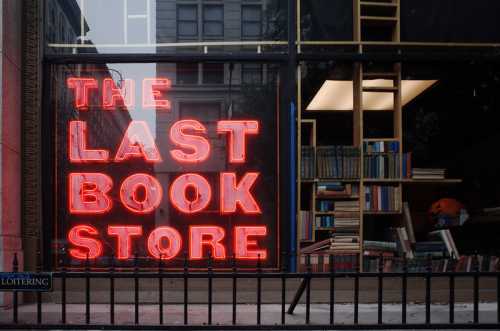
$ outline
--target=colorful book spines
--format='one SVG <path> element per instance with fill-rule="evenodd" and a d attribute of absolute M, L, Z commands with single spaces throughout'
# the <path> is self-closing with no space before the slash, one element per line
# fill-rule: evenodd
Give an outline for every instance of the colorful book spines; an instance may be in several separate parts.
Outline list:
<path fill-rule="evenodd" d="M 400 186 L 388 186 L 370 185 L 366 185 L 365 188 L 365 210 L 368 211 L 378 212 L 379 211 L 401 211 L 400 194 Z"/>

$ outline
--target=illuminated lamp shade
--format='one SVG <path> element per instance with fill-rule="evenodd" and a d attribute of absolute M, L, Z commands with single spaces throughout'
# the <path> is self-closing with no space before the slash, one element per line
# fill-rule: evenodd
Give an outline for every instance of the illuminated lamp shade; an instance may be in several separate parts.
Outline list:
<path fill-rule="evenodd" d="M 353 111 L 353 81 L 348 81 L 326 80 L 307 107 L 305 111 Z M 394 93 L 390 92 L 363 92 L 363 110 L 372 111 L 392 111 L 394 108 Z M 401 92 L 402 106 L 404 106 L 437 82 L 437 80 L 402 80 L 401 85 Z M 381 79 L 374 79 L 372 80 L 363 80 L 363 87 L 393 87 L 393 80 Z"/>

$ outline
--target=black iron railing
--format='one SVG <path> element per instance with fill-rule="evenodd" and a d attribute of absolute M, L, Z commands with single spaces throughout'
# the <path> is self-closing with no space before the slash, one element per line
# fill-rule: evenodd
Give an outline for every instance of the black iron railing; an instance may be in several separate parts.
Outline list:
<path fill-rule="evenodd" d="M 500 297 L 500 273 L 496 271 L 481 271 L 476 259 L 471 272 L 457 272 L 453 267 L 453 262 L 449 264 L 446 271 L 434 271 L 432 258 L 426 258 L 426 271 L 408 271 L 409 260 L 400 259 L 401 270 L 388 272 L 384 271 L 383 257 L 378 257 L 378 270 L 373 272 L 345 271 L 335 269 L 335 256 L 329 256 L 329 269 L 321 272 L 313 272 L 310 256 L 306 256 L 306 271 L 291 273 L 283 266 L 281 271 L 267 271 L 262 269 L 260 259 L 252 269 L 237 268 L 234 258 L 231 270 L 224 272 L 214 270 L 210 255 L 206 261 L 206 270 L 201 271 L 191 269 L 186 257 L 182 271 L 169 271 L 160 260 L 155 271 L 141 271 L 135 257 L 135 267 L 130 270 L 121 270 L 111 261 L 109 269 L 105 271 L 94 271 L 87 260 L 82 270 L 76 271 L 64 268 L 53 273 L 53 277 L 59 282 L 60 301 L 50 303 L 58 307 L 56 320 L 47 318 L 41 293 L 36 294 L 35 312 L 36 320 L 25 317 L 18 300 L 19 292 L 13 292 L 12 309 L 1 313 L 11 314 L 11 319 L 1 319 L 0 329 L 85 329 L 90 327 L 96 329 L 362 329 L 471 328 L 500 328 L 500 310 L 498 304 Z M 125 324 L 116 318 L 116 286 L 115 281 L 121 279 L 131 280 L 133 284 L 133 323 Z M 238 321 L 239 308 L 249 303 L 238 301 L 238 283 L 240 279 L 255 279 L 255 318 L 252 323 Z M 230 311 L 225 312 L 232 319 L 226 324 L 214 323 L 214 280 L 222 280 L 230 286 Z M 68 318 L 68 295 L 67 284 L 70 279 L 83 279 L 84 303 L 84 323 Z M 456 323 L 455 296 L 457 278 L 469 280 L 471 285 L 472 299 L 470 303 L 472 320 Z M 431 313 L 433 299 L 432 282 L 437 279 L 446 280 L 449 290 L 447 300 L 449 315 L 446 321 L 433 322 Z M 206 280 L 206 320 L 201 322 L 191 322 L 190 280 Z M 105 321 L 93 321 L 93 313 L 91 307 L 98 304 L 91 301 L 92 285 L 91 280 L 101 280 L 108 283 L 106 287 L 109 292 L 109 316 Z M 360 281 L 375 280 L 376 288 L 376 323 L 363 323 L 363 313 L 360 309 Z M 182 283 L 182 301 L 174 304 L 182 311 L 173 322 L 165 323 L 165 291 L 164 283 L 166 279 L 175 279 Z M 339 279 L 352 280 L 352 315 L 352 320 L 339 323 L 336 319 L 338 313 L 336 309 L 340 303 L 336 301 Z M 386 282 L 395 279 L 401 282 L 399 300 L 392 303 L 400 306 L 400 315 L 398 321 L 393 323 L 384 322 L 384 306 L 388 302 L 384 299 Z M 480 284 L 483 279 L 494 279 L 496 307 L 493 318 L 486 321 L 480 320 Z M 413 305 L 425 315 L 421 321 L 408 322 L 408 307 L 409 279 L 423 279 L 424 301 Z M 144 280 L 157 291 L 155 321 L 141 319 L 140 280 Z M 263 282 L 273 280 L 276 293 L 281 293 L 281 299 L 277 295 L 274 306 L 280 306 L 280 319 L 277 315 L 271 322 L 262 322 L 262 309 L 270 304 L 262 301 Z M 327 284 L 329 293 L 327 302 L 322 304 L 329 308 L 314 312 L 325 315 L 320 324 L 311 318 L 311 309 L 318 305 L 313 297 L 312 286 L 313 282 L 321 282 Z M 287 313 L 292 315 L 299 304 L 303 309 L 303 323 L 287 321 Z M 300 283 L 292 300 L 287 300 L 287 291 L 291 289 L 290 283 L 296 284 L 299 279 Z M 14 260 L 13 271 L 18 270 L 17 259 Z M 301 298 L 305 294 L 305 299 Z"/>

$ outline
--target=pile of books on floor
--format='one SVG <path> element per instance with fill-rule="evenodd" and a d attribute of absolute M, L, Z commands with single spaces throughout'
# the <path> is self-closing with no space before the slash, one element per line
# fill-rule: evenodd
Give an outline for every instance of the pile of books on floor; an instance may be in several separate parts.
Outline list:
<path fill-rule="evenodd" d="M 395 186 L 365 185 L 365 210 L 374 212 L 383 211 L 401 211 L 400 201 L 400 197 L 401 191 L 399 186 Z"/>
<path fill-rule="evenodd" d="M 355 197 L 359 196 L 359 185 L 355 184 L 350 184 L 339 182 L 320 182 L 317 186 L 316 194 L 318 198 L 340 198 Z"/>
<path fill-rule="evenodd" d="M 316 153 L 317 159 L 317 172 L 319 178 L 360 178 L 360 152 L 359 148 L 352 146 L 319 146 Z"/>
<path fill-rule="evenodd" d="M 301 210 L 300 212 L 299 237 L 300 240 L 312 240 L 313 236 L 313 229 L 312 225 L 313 219 L 313 215 L 312 211 Z"/>
<path fill-rule="evenodd" d="M 301 178 L 304 179 L 314 179 L 315 177 L 315 151 L 313 146 L 302 146 L 301 153 Z"/>
<path fill-rule="evenodd" d="M 444 179 L 445 177 L 445 169 L 437 168 L 413 168 L 412 171 L 412 178 L 416 180 L 433 179 Z"/>
<path fill-rule="evenodd" d="M 392 271 L 392 263 L 394 258 L 397 251 L 397 245 L 395 242 L 385 241 L 373 241 L 365 240 L 363 243 L 364 250 L 363 253 L 364 258 L 363 261 L 363 270 L 367 272 L 374 272 L 378 271 L 379 266 L 382 265 L 382 269 L 384 272 L 388 272 Z"/>

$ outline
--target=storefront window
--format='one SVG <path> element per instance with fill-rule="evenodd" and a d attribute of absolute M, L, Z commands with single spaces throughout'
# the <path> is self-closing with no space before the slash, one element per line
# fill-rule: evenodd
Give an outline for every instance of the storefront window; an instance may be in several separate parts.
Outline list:
<path fill-rule="evenodd" d="M 156 266 L 161 256 L 167 267 L 181 267 L 185 255 L 193 266 L 206 267 L 206 258 L 210 255 L 214 260 L 214 267 L 227 267 L 234 256 L 239 266 L 255 266 L 260 258 L 263 267 L 276 267 L 279 260 L 278 175 L 277 96 L 277 79 L 271 80 L 257 92 L 236 81 L 213 90 L 210 84 L 215 83 L 212 72 L 208 82 L 186 86 L 179 75 L 187 66 L 173 63 L 152 64 L 60 65 L 52 67 L 50 108 L 53 112 L 56 156 L 54 177 L 56 217 L 53 224 L 52 250 L 56 267 L 64 258 L 69 265 L 79 266 L 88 258 L 94 266 L 109 266 L 112 257 L 117 266 L 132 266 L 136 255 L 141 267 Z M 235 66 L 216 63 L 195 63 L 193 67 L 226 69 L 233 70 Z"/>
<path fill-rule="evenodd" d="M 66 52 L 79 53 L 155 53 L 191 51 L 206 52 L 207 48 L 224 46 L 226 51 L 257 51 L 257 46 L 262 46 L 259 51 L 276 51 L 286 44 L 287 30 L 288 0 L 260 0 L 228 2 L 218 0 L 214 1 L 196 0 L 192 1 L 164 0 L 48 0 L 46 8 L 49 19 L 46 25 L 46 48 L 49 53 L 62 53 Z M 217 46 L 202 43 L 207 42 L 230 42 L 229 44 Z M 62 28 L 70 32 L 71 38 L 66 40 L 66 35 L 59 33 Z M 253 43 L 245 45 L 244 41 L 262 41 L 262 45 Z"/>

